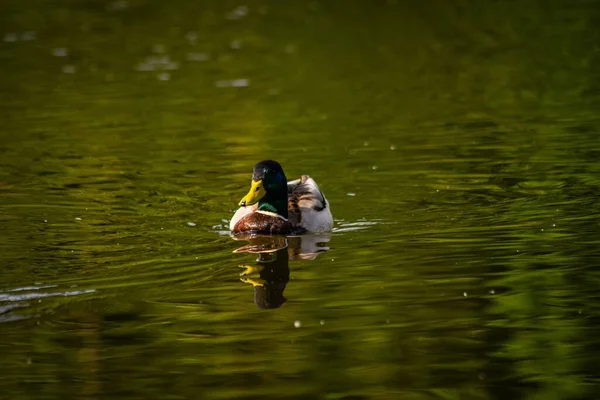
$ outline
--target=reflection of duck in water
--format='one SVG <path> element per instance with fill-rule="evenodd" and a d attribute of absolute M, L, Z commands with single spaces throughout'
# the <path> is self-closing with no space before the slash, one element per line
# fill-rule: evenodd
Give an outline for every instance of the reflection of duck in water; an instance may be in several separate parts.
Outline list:
<path fill-rule="evenodd" d="M 284 290 L 289 279 L 290 272 L 286 246 L 282 248 L 258 253 L 255 265 L 241 265 L 241 267 L 246 269 L 240 274 L 240 278 L 243 282 L 252 284 L 254 288 L 254 301 L 257 307 L 265 309 L 279 308 L 287 300 L 283 295 Z"/>
<path fill-rule="evenodd" d="M 300 179 L 288 182 L 280 164 L 271 160 L 258 162 L 254 167 L 250 191 L 239 203 L 240 207 L 231 219 L 230 228 L 233 233 L 248 232 L 264 234 L 298 234 L 308 232 L 326 232 L 331 230 L 333 226 L 333 221 L 328 202 L 314 180 L 307 175 L 303 175 Z"/>
<path fill-rule="evenodd" d="M 326 243 L 331 239 L 326 236 L 299 236 L 295 237 L 273 236 L 248 236 L 243 238 L 239 237 L 235 239 L 248 240 L 250 243 L 234 251 L 236 253 L 244 252 L 257 254 L 256 265 L 241 265 L 245 270 L 240 274 L 240 278 L 243 282 L 252 284 L 254 288 L 254 300 L 257 307 L 265 309 L 274 308 L 279 308 L 286 300 L 283 293 L 289 278 L 289 260 L 304 259 L 312 260 L 321 252 L 327 251 Z"/>

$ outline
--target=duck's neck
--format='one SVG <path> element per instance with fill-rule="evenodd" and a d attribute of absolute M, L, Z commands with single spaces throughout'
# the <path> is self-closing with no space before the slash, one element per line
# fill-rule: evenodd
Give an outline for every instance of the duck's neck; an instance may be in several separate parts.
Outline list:
<path fill-rule="evenodd" d="M 284 191 L 277 191 L 280 193 L 273 193 L 269 192 L 259 201 L 258 210 L 272 212 L 276 213 L 281 216 L 287 219 L 288 217 L 287 190 L 287 186 L 283 186 Z"/>

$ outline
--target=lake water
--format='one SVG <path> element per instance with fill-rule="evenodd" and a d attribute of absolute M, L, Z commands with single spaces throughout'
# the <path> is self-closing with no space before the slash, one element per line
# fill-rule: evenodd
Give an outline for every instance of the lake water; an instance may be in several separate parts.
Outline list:
<path fill-rule="evenodd" d="M 140 0 L 100 1 L 2 0 L 0 8 L 0 164 L 0 399 L 595 399 L 599 396 L 600 346 L 600 201 L 600 5 L 594 1 L 321 1 L 317 2 Z M 227 221 L 249 188 L 252 165 L 269 157 L 282 163 L 289 180 L 310 173 L 329 199 L 336 223 L 332 234 L 290 238 L 235 240 L 227 233 Z"/>

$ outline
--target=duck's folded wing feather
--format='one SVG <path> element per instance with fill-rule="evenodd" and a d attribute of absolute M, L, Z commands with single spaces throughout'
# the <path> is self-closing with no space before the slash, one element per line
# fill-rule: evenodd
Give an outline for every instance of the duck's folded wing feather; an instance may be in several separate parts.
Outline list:
<path fill-rule="evenodd" d="M 294 226 L 298 226 L 303 228 L 310 232 L 323 232 L 331 230 L 333 226 L 333 221 L 327 200 L 314 180 L 307 175 L 303 175 L 300 179 L 288 182 L 288 204 L 290 221 Z"/>
<path fill-rule="evenodd" d="M 316 211 L 321 211 L 326 208 L 327 208 L 328 204 L 323 194 L 314 180 L 309 175 L 304 175 L 299 179 L 288 182 L 287 186 L 288 192 L 288 196 L 296 199 L 300 208 L 305 208 L 312 209 Z"/>

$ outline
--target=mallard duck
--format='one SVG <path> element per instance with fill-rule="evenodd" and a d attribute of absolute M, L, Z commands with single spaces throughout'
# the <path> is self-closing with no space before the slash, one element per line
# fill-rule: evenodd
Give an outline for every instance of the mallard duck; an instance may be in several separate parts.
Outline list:
<path fill-rule="evenodd" d="M 262 234 L 299 234 L 307 232 L 325 232 L 331 230 L 333 226 L 333 220 L 327 200 L 314 180 L 307 175 L 303 175 L 300 179 L 288 182 L 281 166 L 278 162 L 271 160 L 266 160 L 258 163 L 254 166 L 250 191 L 239 203 L 240 207 L 236 212 L 230 222 L 230 228 L 233 233 L 239 233 L 244 232 Z"/>

